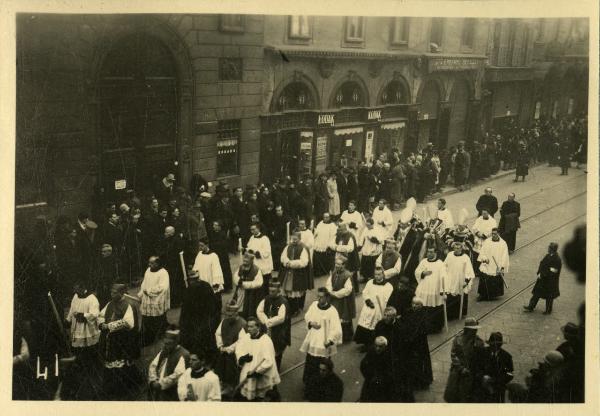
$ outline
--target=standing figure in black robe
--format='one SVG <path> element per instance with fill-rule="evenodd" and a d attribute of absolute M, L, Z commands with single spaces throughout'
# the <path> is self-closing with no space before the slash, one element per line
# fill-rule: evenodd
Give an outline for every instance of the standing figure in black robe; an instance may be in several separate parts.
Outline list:
<path fill-rule="evenodd" d="M 410 279 L 406 276 L 401 276 L 398 284 L 393 290 L 388 300 L 387 305 L 388 307 L 392 307 L 396 310 L 400 317 L 402 317 L 409 313 L 409 312 L 412 307 L 412 300 L 414 296 L 415 291 L 414 287 L 410 285 Z"/>
<path fill-rule="evenodd" d="M 180 336 L 180 344 L 189 351 L 197 351 L 201 350 L 209 354 L 216 351 L 216 347 L 215 332 L 220 320 L 220 313 L 216 296 L 210 284 L 200 279 L 197 272 L 190 270 L 188 273 L 188 286 L 183 295 L 183 301 L 179 320 Z"/>
<path fill-rule="evenodd" d="M 287 224 L 290 220 L 282 205 L 276 205 L 275 209 L 275 213 L 273 217 L 273 224 L 269 238 L 271 242 L 271 251 L 273 262 L 273 270 L 280 270 L 281 266 L 281 254 L 288 242 L 287 239 L 288 234 L 287 231 Z M 290 233 L 293 228 L 293 226 L 290 222 Z M 269 288 L 265 287 L 265 295 Z"/>
<path fill-rule="evenodd" d="M 315 384 L 319 387 L 307 390 L 306 399 L 312 402 L 341 402 L 343 397 L 344 387 L 343 382 L 338 375 L 333 372 L 334 365 L 331 359 L 327 358 L 320 358 L 318 377 L 315 380 Z"/>
<path fill-rule="evenodd" d="M 519 142 L 519 150 L 516 156 L 516 174 L 514 182 L 518 182 L 518 178 L 521 177 L 523 178 L 523 182 L 525 181 L 525 177 L 528 175 L 529 169 L 530 155 L 528 150 L 524 142 Z"/>
<path fill-rule="evenodd" d="M 492 218 L 498 210 L 498 202 L 496 197 L 492 193 L 492 187 L 486 187 L 483 195 L 480 196 L 476 204 L 476 209 L 478 212 L 478 217 L 482 216 L 482 211 L 487 211 Z"/>
<path fill-rule="evenodd" d="M 405 348 L 406 354 L 406 361 L 408 368 L 410 386 L 414 389 L 418 390 L 427 388 L 433 381 L 433 375 L 427 335 L 427 316 L 423 308 L 423 301 L 417 298 L 413 298 L 413 308 L 400 318 L 405 330 L 405 334 L 404 339 L 407 344 Z"/>
<path fill-rule="evenodd" d="M 286 348 L 291 345 L 291 321 L 290 308 L 287 300 L 280 292 L 281 284 L 277 281 L 271 281 L 269 284 L 269 293 L 259 304 L 256 311 L 256 315 L 261 323 L 266 326 L 267 332 L 273 343 L 275 354 L 275 359 L 278 371 L 280 371 L 283 354 Z"/>
<path fill-rule="evenodd" d="M 113 253 L 113 248 L 108 244 L 103 244 L 101 248 L 100 256 L 97 260 L 90 288 L 94 291 L 99 302 L 101 308 L 105 306 L 110 300 L 110 289 L 114 283 L 121 283 L 120 262 Z"/>
<path fill-rule="evenodd" d="M 394 377 L 392 370 L 392 358 L 388 346 L 388 340 L 384 337 L 380 336 L 375 339 L 373 347 L 367 353 L 360 363 L 360 370 L 364 378 L 364 380 L 359 401 L 364 403 L 373 402 L 395 402 Z"/>
<path fill-rule="evenodd" d="M 233 399 L 234 389 L 239 384 L 240 368 L 237 363 L 235 352 L 236 344 L 240 338 L 247 335 L 246 329 L 247 325 L 246 321 L 238 315 L 238 306 L 233 302 L 229 302 L 225 307 L 225 317 L 218 326 L 215 335 L 217 347 L 219 351 L 214 363 L 214 372 L 217 374 L 222 385 L 222 392 L 223 400 L 231 401 Z"/>
<path fill-rule="evenodd" d="M 247 242 L 250 237 L 250 213 L 247 202 L 245 198 L 241 186 L 234 189 L 234 195 L 231 201 L 231 206 L 233 217 L 233 227 L 231 237 L 237 247 L 239 238 L 242 238 L 242 247 L 246 247 Z"/>
<path fill-rule="evenodd" d="M 542 260 L 539 265 L 537 273 L 537 280 L 532 291 L 533 295 L 528 306 L 524 306 L 525 311 L 532 312 L 535 308 L 540 298 L 546 299 L 546 309 L 544 314 L 551 314 L 554 299 L 560 296 L 559 285 L 559 279 L 562 266 L 562 262 L 558 254 L 558 244 L 553 242 L 549 244 L 548 253 Z"/>
<path fill-rule="evenodd" d="M 515 193 L 509 193 L 507 201 L 504 201 L 500 209 L 499 233 L 502 239 L 506 241 L 509 252 L 509 254 L 514 252 L 516 244 L 516 235 L 517 231 L 520 227 L 520 223 L 519 219 L 521 211 L 520 204 L 515 201 Z"/>
<path fill-rule="evenodd" d="M 166 226 L 163 237 L 159 242 L 157 248 L 157 252 L 163 266 L 167 271 L 169 275 L 170 293 L 171 298 L 170 301 L 171 307 L 177 307 L 182 304 L 183 292 L 185 285 L 183 279 L 183 272 L 181 268 L 181 263 L 179 254 L 184 248 L 184 244 L 180 237 L 175 233 L 175 229 L 171 226 Z"/>
<path fill-rule="evenodd" d="M 229 240 L 226 232 L 219 221 L 214 221 L 212 224 L 212 232 L 209 233 L 210 237 L 209 245 L 215 254 L 217 254 L 223 275 L 224 287 L 224 292 L 228 292 L 233 289 L 232 276 L 232 272 L 229 257 Z"/>

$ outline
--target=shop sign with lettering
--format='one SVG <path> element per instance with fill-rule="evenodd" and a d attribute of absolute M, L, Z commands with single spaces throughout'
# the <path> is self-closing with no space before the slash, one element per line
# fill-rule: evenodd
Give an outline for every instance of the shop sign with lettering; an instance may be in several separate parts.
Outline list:
<path fill-rule="evenodd" d="M 327 125 L 334 126 L 335 122 L 334 117 L 336 116 L 333 114 L 319 114 L 318 119 L 318 125 Z"/>
<path fill-rule="evenodd" d="M 367 114 L 367 119 L 370 120 L 380 120 L 381 118 L 381 110 L 369 110 Z"/>
<path fill-rule="evenodd" d="M 469 70 L 478 69 L 481 65 L 482 60 L 471 58 L 461 58 L 458 57 L 454 58 L 430 58 L 428 64 L 429 72 L 441 71 L 464 70 Z"/>

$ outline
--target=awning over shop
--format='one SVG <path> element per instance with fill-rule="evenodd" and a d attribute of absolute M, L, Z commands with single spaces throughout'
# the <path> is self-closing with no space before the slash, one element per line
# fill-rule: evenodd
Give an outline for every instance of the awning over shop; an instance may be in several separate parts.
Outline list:
<path fill-rule="evenodd" d="M 364 129 L 362 128 L 364 127 L 351 127 L 347 128 L 339 129 L 334 130 L 334 134 L 338 136 L 343 135 L 349 135 L 353 134 L 362 133 Z"/>
<path fill-rule="evenodd" d="M 404 128 L 406 126 L 405 122 L 401 121 L 403 122 L 398 122 L 383 124 L 381 126 L 382 129 L 387 130 L 392 130 Z"/>

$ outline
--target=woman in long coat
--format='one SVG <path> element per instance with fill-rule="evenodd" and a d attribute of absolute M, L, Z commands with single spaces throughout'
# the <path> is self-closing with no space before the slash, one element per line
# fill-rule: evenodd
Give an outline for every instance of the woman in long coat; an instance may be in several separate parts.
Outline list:
<path fill-rule="evenodd" d="M 341 212 L 340 209 L 340 197 L 338 193 L 338 187 L 336 179 L 336 173 L 331 173 L 327 182 L 327 190 L 329 198 L 328 211 L 333 217 L 339 216 Z"/>

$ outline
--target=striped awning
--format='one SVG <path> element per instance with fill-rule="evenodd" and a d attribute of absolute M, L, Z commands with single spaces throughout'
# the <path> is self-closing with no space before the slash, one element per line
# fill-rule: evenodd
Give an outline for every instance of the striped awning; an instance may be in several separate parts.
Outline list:
<path fill-rule="evenodd" d="M 382 126 L 380 127 L 385 130 L 391 130 L 404 128 L 406 124 L 402 120 L 402 122 L 389 123 L 380 125 Z"/>
<path fill-rule="evenodd" d="M 364 129 L 362 128 L 364 127 L 348 127 L 350 128 L 346 128 L 338 129 L 334 130 L 334 134 L 338 136 L 343 135 L 349 135 L 353 134 L 362 133 Z"/>

